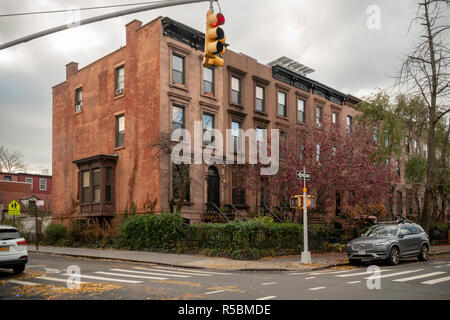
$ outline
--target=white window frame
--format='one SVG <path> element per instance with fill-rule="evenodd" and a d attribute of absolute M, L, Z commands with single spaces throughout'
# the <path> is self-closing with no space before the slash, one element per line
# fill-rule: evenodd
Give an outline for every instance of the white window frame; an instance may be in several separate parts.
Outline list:
<path fill-rule="evenodd" d="M 29 177 L 25 177 L 25 181 L 26 183 L 30 183 L 31 187 L 31 190 L 33 190 L 33 178 Z M 32 182 L 29 181 L 30 179 L 31 181 Z"/>
<path fill-rule="evenodd" d="M 39 181 L 39 190 L 42 191 L 47 191 L 47 179 L 43 178 L 40 178 Z M 45 189 L 42 188 L 41 185 L 42 187 L 42 182 L 45 182 Z"/>

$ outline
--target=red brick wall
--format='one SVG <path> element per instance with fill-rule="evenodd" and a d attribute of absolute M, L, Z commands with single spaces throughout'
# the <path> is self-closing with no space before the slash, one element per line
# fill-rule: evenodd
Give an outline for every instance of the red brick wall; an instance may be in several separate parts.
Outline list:
<path fill-rule="evenodd" d="M 119 157 L 116 166 L 114 199 L 116 212 L 121 214 L 132 199 L 141 208 L 148 195 L 150 199 L 159 198 L 158 161 L 152 155 L 151 143 L 159 134 L 159 38 L 161 31 L 161 20 L 156 20 L 142 27 L 138 21 L 130 22 L 126 28 L 126 46 L 75 72 L 64 82 L 53 88 L 53 151 L 52 170 L 54 187 L 53 191 L 52 212 L 54 221 L 70 215 L 73 200 L 78 199 L 78 168 L 72 161 L 99 154 L 110 154 L 117 153 Z M 115 115 L 125 113 L 125 147 L 115 149 Z M 125 66 L 125 94 L 120 97 L 115 97 L 115 68 L 122 64 Z M 83 86 L 83 110 L 75 114 L 75 89 Z"/>

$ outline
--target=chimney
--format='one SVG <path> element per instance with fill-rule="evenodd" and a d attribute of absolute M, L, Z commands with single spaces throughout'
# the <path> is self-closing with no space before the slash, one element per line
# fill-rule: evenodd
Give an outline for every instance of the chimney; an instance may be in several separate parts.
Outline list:
<path fill-rule="evenodd" d="M 131 43 L 132 39 L 135 39 L 135 32 L 142 26 L 142 22 L 138 20 L 135 19 L 126 25 L 126 44 L 127 44 Z"/>
<path fill-rule="evenodd" d="M 71 62 L 66 65 L 66 80 L 68 80 L 71 75 L 78 71 L 78 63 L 76 62 Z"/>

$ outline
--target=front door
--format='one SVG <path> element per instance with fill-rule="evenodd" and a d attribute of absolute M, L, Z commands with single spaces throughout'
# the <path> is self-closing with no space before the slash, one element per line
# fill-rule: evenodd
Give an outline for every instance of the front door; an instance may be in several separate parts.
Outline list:
<path fill-rule="evenodd" d="M 213 166 L 212 166 L 208 168 L 207 183 L 207 202 L 216 204 L 217 207 L 220 207 L 220 179 L 217 168 Z"/>

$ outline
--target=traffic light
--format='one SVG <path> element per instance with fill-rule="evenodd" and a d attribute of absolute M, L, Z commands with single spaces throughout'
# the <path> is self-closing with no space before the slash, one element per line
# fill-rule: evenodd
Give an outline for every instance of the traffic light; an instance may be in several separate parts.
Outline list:
<path fill-rule="evenodd" d="M 213 14 L 211 10 L 207 11 L 206 21 L 205 44 L 203 66 L 208 67 L 215 66 L 220 67 L 224 65 L 224 61 L 222 57 L 225 51 L 225 35 L 223 29 L 218 26 L 225 24 L 225 17 L 221 13 Z"/>

